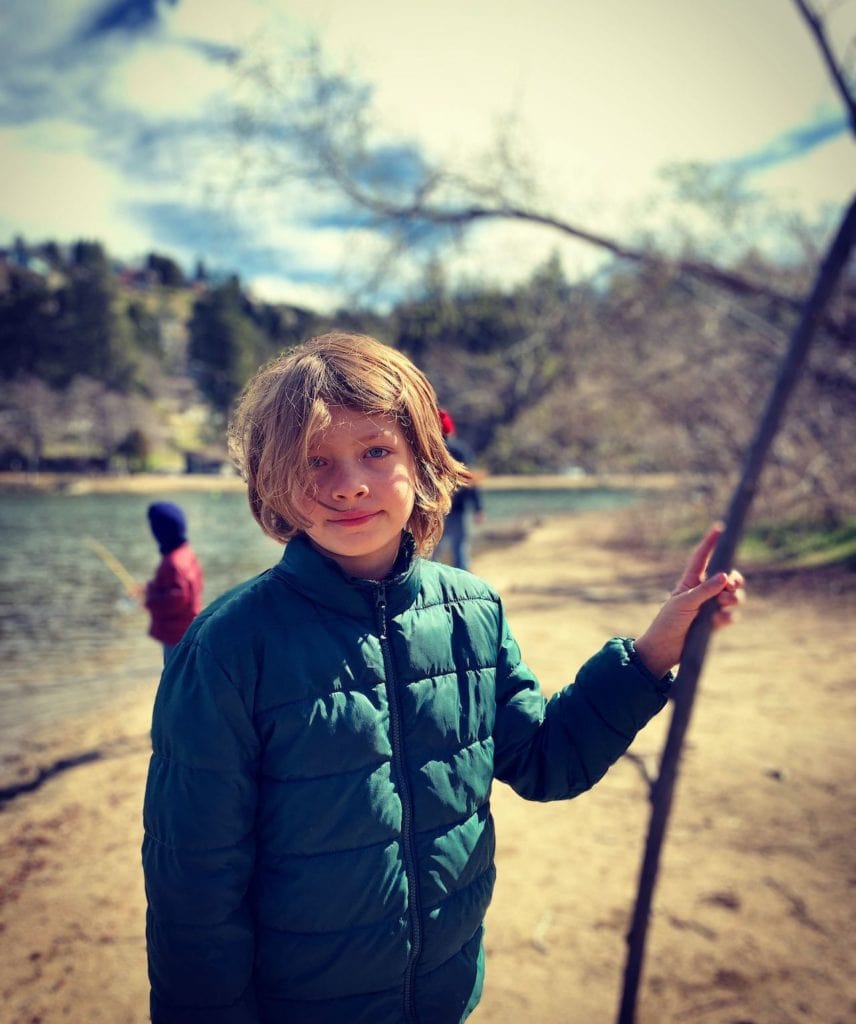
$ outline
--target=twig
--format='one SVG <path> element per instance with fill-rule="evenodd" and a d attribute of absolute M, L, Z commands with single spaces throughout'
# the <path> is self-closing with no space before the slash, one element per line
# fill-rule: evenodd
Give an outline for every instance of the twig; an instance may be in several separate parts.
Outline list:
<path fill-rule="evenodd" d="M 626 751 L 623 758 L 636 766 L 643 781 L 648 789 L 649 799 L 653 799 L 654 787 L 657 779 L 651 774 L 645 761 L 642 756 L 631 751 Z"/>
<path fill-rule="evenodd" d="M 832 52 L 827 39 L 822 20 L 816 15 L 805 0 L 794 0 L 799 11 L 813 35 L 822 55 L 827 68 L 840 94 L 842 100 L 848 112 L 852 132 L 856 135 L 856 100 L 851 92 L 848 84 Z"/>
<path fill-rule="evenodd" d="M 42 768 L 31 778 L 24 782 L 0 788 L 0 808 L 6 802 L 22 794 L 34 791 L 51 778 L 71 768 L 96 761 L 102 759 L 103 755 L 102 750 L 94 749 L 80 754 L 58 760 L 46 768 Z"/>
<path fill-rule="evenodd" d="M 48 766 L 40 769 L 29 779 L 0 788 L 0 811 L 4 804 L 21 795 L 32 792 L 41 787 L 45 782 L 70 769 L 91 763 L 127 755 L 138 754 L 151 748 L 149 734 L 133 737 L 123 737 L 109 742 L 102 747 L 95 748 L 59 759 Z"/>

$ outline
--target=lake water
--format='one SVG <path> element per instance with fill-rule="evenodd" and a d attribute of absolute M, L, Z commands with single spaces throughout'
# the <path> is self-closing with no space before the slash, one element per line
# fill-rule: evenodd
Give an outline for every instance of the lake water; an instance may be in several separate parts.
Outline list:
<path fill-rule="evenodd" d="M 7 758 L 40 727 L 58 722 L 71 715 L 101 707 L 115 697 L 149 685 L 160 675 L 161 647 L 147 636 L 148 615 L 125 596 L 122 584 L 85 541 L 89 536 L 108 548 L 138 581 L 150 578 L 159 558 L 145 513 L 149 502 L 164 498 L 180 504 L 188 517 L 190 538 L 206 573 L 204 604 L 232 586 L 277 562 L 282 546 L 263 535 L 250 514 L 244 493 L 233 491 L 192 491 L 161 494 L 60 494 L 0 491 L 0 542 L 3 554 L 0 570 L 0 758 Z M 487 530 L 496 530 L 547 515 L 627 504 L 634 499 L 632 492 L 613 490 L 519 490 L 484 491 Z"/>

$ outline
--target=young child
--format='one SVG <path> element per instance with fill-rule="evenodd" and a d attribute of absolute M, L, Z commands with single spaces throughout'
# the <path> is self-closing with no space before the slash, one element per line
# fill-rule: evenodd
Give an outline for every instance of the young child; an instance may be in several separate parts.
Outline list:
<path fill-rule="evenodd" d="M 443 532 L 433 552 L 434 559 L 448 552 L 450 564 L 469 571 L 472 527 L 472 520 L 480 524 L 484 517 L 481 489 L 473 483 L 457 487 L 452 496 L 450 509 L 444 518 Z M 452 457 L 459 462 L 469 464 L 472 460 L 472 454 L 466 445 L 457 438 L 454 420 L 447 410 L 439 409 L 441 429 Z"/>
<path fill-rule="evenodd" d="M 172 502 L 157 502 L 149 505 L 147 513 L 151 530 L 162 556 L 153 578 L 141 588 L 141 598 L 151 617 L 149 635 L 162 643 L 165 661 L 201 608 L 201 600 L 204 578 L 195 553 L 188 541 L 186 520 L 182 509 Z"/>
<path fill-rule="evenodd" d="M 590 789 L 664 703 L 687 629 L 705 600 L 718 600 L 717 623 L 726 624 L 741 596 L 739 573 L 703 578 L 717 529 L 698 546 L 676 591 L 638 640 L 614 638 L 582 666 L 574 683 L 546 702 L 513 637 L 497 594 L 479 577 L 428 559 L 454 489 L 471 478 L 444 446 L 434 389 L 405 356 L 367 337 L 337 333 L 315 338 L 263 369 L 247 387 L 231 427 L 231 444 L 246 477 L 251 511 L 266 533 L 288 544 L 279 564 L 216 600 L 195 620 L 166 665 L 155 704 L 152 755 L 144 811 L 148 949 L 153 1023 L 458 1024 L 480 1001 L 484 966 L 482 926 L 494 885 L 494 831 L 488 798 L 495 778 L 532 800 L 562 800 Z"/>

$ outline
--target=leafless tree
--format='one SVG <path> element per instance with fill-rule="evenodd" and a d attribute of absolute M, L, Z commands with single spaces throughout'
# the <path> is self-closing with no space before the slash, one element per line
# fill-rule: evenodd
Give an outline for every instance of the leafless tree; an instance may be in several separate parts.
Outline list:
<path fill-rule="evenodd" d="M 817 232 L 802 231 L 804 259 L 797 268 L 776 267 L 753 251 L 751 234 L 739 259 L 709 256 L 716 250 L 682 227 L 679 247 L 649 236 L 637 241 L 607 237 L 552 210 L 543 196 L 513 131 L 501 132 L 489 154 L 469 168 L 432 164 L 414 150 L 385 138 L 373 119 L 370 92 L 353 77 L 329 70 L 317 46 L 286 67 L 261 58 L 244 64 L 235 121 L 243 174 L 236 187 L 287 195 L 285 185 L 297 182 L 349 210 L 354 223 L 387 243 L 372 265 L 376 279 L 383 279 L 424 242 L 463 240 L 471 228 L 488 221 L 538 225 L 614 257 L 610 278 L 611 303 L 599 309 L 596 322 L 577 321 L 572 332 L 555 329 L 561 312 L 549 309 L 506 356 L 506 369 L 478 355 L 424 352 L 418 357 L 442 391 L 446 381 L 492 428 L 487 457 L 496 468 L 505 468 L 530 436 L 533 446 L 601 468 L 667 467 L 733 474 L 753 428 L 752 418 L 793 329 L 823 244 Z M 853 330 L 856 286 L 846 281 L 839 297 L 821 312 L 820 337 L 795 400 L 795 414 L 778 437 L 764 485 L 782 498 L 775 510 L 798 512 L 802 498 L 842 511 L 840 452 L 847 446 L 853 375 L 843 354 Z M 671 167 L 666 178 L 681 197 L 694 200 L 714 220 L 730 225 L 729 239 L 746 220 L 747 207 L 733 205 L 739 189 L 712 177 L 705 167 Z M 796 4 L 849 111 L 853 106 L 844 56 L 834 55 L 820 15 L 803 0 Z M 564 358 L 565 370 L 549 373 L 545 352 Z M 620 308 L 621 279 L 616 266 L 628 266 L 625 309 Z M 405 173 L 388 174 L 386 158 L 393 149 Z M 635 367 L 632 382 L 613 371 L 625 359 Z M 630 387 L 634 394 L 632 423 L 622 416 Z M 490 380 L 491 388 L 466 389 L 470 380 Z M 644 451 L 628 442 L 644 437 Z"/>
<path fill-rule="evenodd" d="M 725 531 L 711 557 L 710 573 L 729 570 L 766 462 L 789 402 L 797 389 L 818 325 L 845 272 L 856 244 L 856 194 L 844 214 L 838 230 L 822 260 L 791 337 L 744 460 L 742 472 L 728 508 Z M 673 713 L 657 777 L 651 788 L 651 814 L 639 879 L 639 884 L 628 937 L 628 950 L 617 1024 L 633 1024 L 636 1018 L 637 998 L 642 974 L 649 919 L 658 873 L 659 859 L 668 824 L 684 740 L 687 731 L 711 633 L 714 602 L 709 602 L 692 626 L 683 650 L 676 687 Z M 804 0 L 795 1 L 817 38 L 825 61 L 837 72 L 824 36 L 822 23 Z M 856 136 L 856 109 L 845 76 L 833 74 L 850 114 L 852 130 Z M 811 462 L 816 464 L 824 461 L 819 453 Z"/>
<path fill-rule="evenodd" d="M 150 445 L 163 443 L 165 431 L 151 402 L 138 395 L 118 393 L 109 389 L 102 383 L 87 377 L 77 377 L 62 395 L 60 404 L 64 429 L 64 439 L 67 445 L 80 452 L 95 456 L 108 462 L 112 459 L 132 432 L 136 432 L 147 439 Z"/>
<path fill-rule="evenodd" d="M 490 150 L 472 167 L 461 168 L 431 162 L 402 143 L 385 141 L 373 116 L 370 90 L 355 78 L 328 68 L 317 44 L 281 67 L 265 56 L 247 60 L 241 67 L 239 92 L 234 115 L 234 128 L 240 143 L 240 170 L 234 188 L 277 193 L 288 182 L 310 183 L 314 194 L 326 194 L 349 205 L 355 224 L 387 239 L 384 258 L 375 267 L 376 277 L 382 278 L 402 251 L 410 252 L 427 239 L 458 239 L 479 223 L 500 221 L 541 226 L 623 261 L 704 282 L 737 299 L 762 297 L 795 314 L 800 309 L 800 289 L 781 288 L 762 273 L 719 264 L 691 252 L 667 254 L 663 241 L 632 242 L 605 235 L 554 211 L 540 195 L 537 180 L 512 129 L 501 131 Z M 795 0 L 827 63 L 836 86 L 847 96 L 847 78 L 832 52 L 822 20 L 804 0 Z M 394 149 L 403 168 L 394 175 L 389 174 L 385 160 Z"/>
<path fill-rule="evenodd" d="M 16 454 L 25 458 L 27 470 L 37 471 L 48 446 L 62 434 L 62 420 L 59 395 L 38 377 L 22 377 L 7 383 L 3 389 L 3 396 L 0 402 L 0 445 L 4 446 L 9 454 Z"/>

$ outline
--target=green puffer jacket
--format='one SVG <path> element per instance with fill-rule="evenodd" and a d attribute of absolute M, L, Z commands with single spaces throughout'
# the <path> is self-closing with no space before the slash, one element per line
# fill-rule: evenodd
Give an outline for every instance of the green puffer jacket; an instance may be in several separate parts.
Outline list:
<path fill-rule="evenodd" d="M 522 661 L 496 593 L 476 576 L 410 555 L 413 543 L 404 543 L 394 576 L 381 584 L 351 579 L 301 537 L 289 543 L 280 564 L 220 598 L 197 618 L 165 668 L 155 704 L 152 755 L 145 801 L 143 858 L 149 907 L 147 930 L 154 1024 L 287 1024 L 458 1024 L 479 1001 L 483 974 L 482 923 L 494 886 L 494 834 L 489 802 L 492 780 L 500 778 L 528 800 L 553 800 L 577 795 L 592 786 L 628 746 L 636 732 L 665 703 L 664 690 L 635 660 L 629 641 L 612 640 L 580 670 L 575 683 L 545 702 L 533 674 Z"/>

